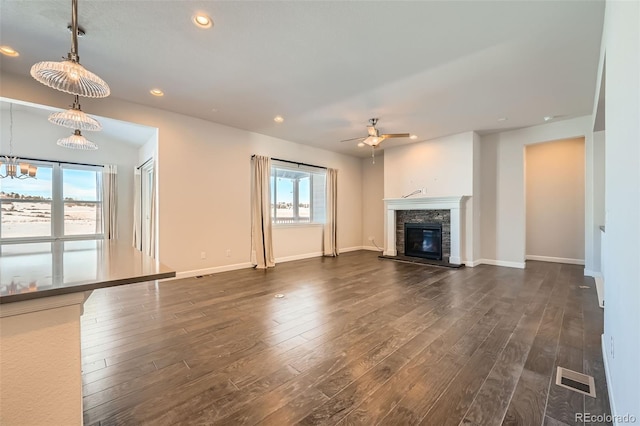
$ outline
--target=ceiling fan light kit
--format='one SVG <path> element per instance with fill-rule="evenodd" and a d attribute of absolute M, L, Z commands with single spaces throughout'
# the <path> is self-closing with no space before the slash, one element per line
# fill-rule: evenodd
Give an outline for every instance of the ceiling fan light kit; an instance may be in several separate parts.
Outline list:
<path fill-rule="evenodd" d="M 340 142 L 358 141 L 357 147 L 364 147 L 366 144 L 372 148 L 372 163 L 375 164 L 375 154 L 374 150 L 386 139 L 395 138 L 406 138 L 411 136 L 410 133 L 382 134 L 380 134 L 379 130 L 375 127 L 378 121 L 378 118 L 371 118 L 367 127 L 368 136 L 362 137 L 354 138 L 343 140 Z"/>
<path fill-rule="evenodd" d="M 100 131 L 102 127 L 99 122 L 86 114 L 80 109 L 79 96 L 91 98 L 103 98 L 110 95 L 110 89 L 106 82 L 98 76 L 84 68 L 79 62 L 78 47 L 78 37 L 86 33 L 78 28 L 78 0 L 72 0 L 72 24 L 69 28 L 72 36 L 71 52 L 60 62 L 45 61 L 34 64 L 30 71 L 31 76 L 39 82 L 49 87 L 75 96 L 73 104 L 69 110 L 52 114 L 47 118 L 51 123 L 65 127 L 71 128 L 75 130 L 74 134 L 69 137 L 58 140 L 58 145 L 69 148 L 88 150 L 98 149 L 96 144 L 87 140 L 81 135 L 81 131 Z"/>

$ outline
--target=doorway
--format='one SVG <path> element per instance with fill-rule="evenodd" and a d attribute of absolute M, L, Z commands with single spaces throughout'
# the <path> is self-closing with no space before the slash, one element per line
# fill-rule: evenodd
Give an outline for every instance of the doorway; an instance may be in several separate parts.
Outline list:
<path fill-rule="evenodd" d="M 526 237 L 526 259 L 544 261 L 584 265 L 585 261 L 585 141 L 584 137 L 527 145 L 525 149 Z"/>

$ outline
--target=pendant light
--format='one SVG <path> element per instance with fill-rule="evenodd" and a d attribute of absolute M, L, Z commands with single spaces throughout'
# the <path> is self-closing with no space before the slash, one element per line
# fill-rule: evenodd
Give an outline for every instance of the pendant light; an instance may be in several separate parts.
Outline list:
<path fill-rule="evenodd" d="M 81 150 L 98 150 L 98 145 L 88 140 L 82 135 L 80 130 L 76 129 L 74 133 L 70 137 L 62 138 L 57 141 L 57 145 L 67 148 Z"/>
<path fill-rule="evenodd" d="M 68 110 L 51 114 L 48 118 L 48 121 L 54 124 L 73 129 L 78 129 L 84 131 L 100 131 L 102 128 L 101 124 L 96 120 L 82 111 L 79 102 L 79 96 L 75 94 L 74 102 Z"/>
<path fill-rule="evenodd" d="M 37 63 L 33 65 L 30 72 L 33 78 L 45 85 L 58 90 L 75 95 L 93 98 L 101 98 L 109 96 L 110 89 L 106 82 L 96 75 L 86 69 L 79 63 L 78 46 L 78 29 L 77 4 L 78 0 L 72 0 L 72 26 L 71 24 L 72 39 L 71 52 L 69 52 L 67 58 L 60 62 L 45 61 Z"/>

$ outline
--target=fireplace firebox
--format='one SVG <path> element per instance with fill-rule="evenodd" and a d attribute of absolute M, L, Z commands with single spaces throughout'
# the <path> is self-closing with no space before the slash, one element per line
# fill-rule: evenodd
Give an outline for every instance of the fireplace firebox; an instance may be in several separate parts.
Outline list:
<path fill-rule="evenodd" d="M 405 243 L 405 255 L 437 260 L 442 260 L 442 224 L 415 223 L 404 223 Z"/>

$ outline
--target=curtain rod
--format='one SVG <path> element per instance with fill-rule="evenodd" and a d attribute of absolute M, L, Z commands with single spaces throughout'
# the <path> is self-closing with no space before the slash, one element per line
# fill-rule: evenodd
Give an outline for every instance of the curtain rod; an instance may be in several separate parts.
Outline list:
<path fill-rule="evenodd" d="M 272 160 L 293 164 L 295 164 L 299 166 L 304 166 L 318 168 L 322 169 L 327 170 L 327 167 L 320 166 L 304 163 L 287 160 L 276 158 L 271 158 L 271 160 Z M 256 156 L 255 154 L 250 157 L 253 158 Z"/>
<path fill-rule="evenodd" d="M 153 157 L 151 157 L 145 161 L 140 165 L 136 167 L 136 169 L 140 169 L 153 160 Z"/>
<path fill-rule="evenodd" d="M 42 159 L 30 158 L 18 156 L 18 160 L 35 161 L 39 162 L 54 163 L 61 164 L 78 165 L 83 166 L 100 167 L 104 167 L 104 165 L 96 164 L 81 163 L 64 161 L 54 160 L 46 160 Z M 0 154 L 0 158 L 5 156 Z"/>

